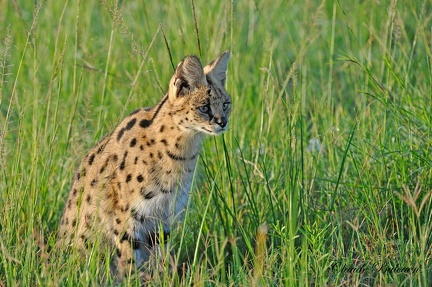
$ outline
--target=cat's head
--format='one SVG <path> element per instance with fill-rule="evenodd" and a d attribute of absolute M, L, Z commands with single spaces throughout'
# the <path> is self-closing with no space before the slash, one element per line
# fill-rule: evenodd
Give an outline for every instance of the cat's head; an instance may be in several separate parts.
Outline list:
<path fill-rule="evenodd" d="M 225 52 L 203 68 L 198 56 L 188 56 L 180 62 L 170 82 L 168 94 L 170 102 L 172 106 L 172 116 L 176 124 L 182 129 L 214 135 L 217 135 L 227 130 L 228 126 L 228 121 L 231 109 L 231 99 L 225 88 L 227 66 L 230 56 L 229 51 Z"/>

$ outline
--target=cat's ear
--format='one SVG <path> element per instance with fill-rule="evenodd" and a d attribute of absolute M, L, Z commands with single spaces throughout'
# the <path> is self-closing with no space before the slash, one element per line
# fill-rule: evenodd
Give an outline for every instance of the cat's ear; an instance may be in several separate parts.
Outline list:
<path fill-rule="evenodd" d="M 225 51 L 225 52 L 220 55 L 220 56 L 204 67 L 204 73 L 214 79 L 220 82 L 222 86 L 224 86 L 226 81 L 226 75 L 228 64 L 229 58 L 230 60 L 230 55 L 229 51 Z"/>
<path fill-rule="evenodd" d="M 187 57 L 181 61 L 177 67 L 175 72 L 170 82 L 169 91 L 170 98 L 176 98 L 180 96 L 183 96 L 193 91 L 197 87 L 202 85 L 206 85 L 206 80 L 202 65 L 198 57 L 193 55 Z"/>

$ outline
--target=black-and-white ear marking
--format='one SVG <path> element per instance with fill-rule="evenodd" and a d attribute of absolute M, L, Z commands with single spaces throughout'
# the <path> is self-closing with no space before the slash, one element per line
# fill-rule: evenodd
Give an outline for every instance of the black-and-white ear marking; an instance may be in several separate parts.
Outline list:
<path fill-rule="evenodd" d="M 172 81 L 173 87 L 176 96 L 182 96 L 187 94 L 191 92 L 195 88 L 206 83 L 205 77 L 201 63 L 198 57 L 193 55 L 187 57 L 178 65 Z"/>
<path fill-rule="evenodd" d="M 224 86 L 226 81 L 226 74 L 228 66 L 228 62 L 230 58 L 230 54 L 229 51 L 224 51 L 220 56 L 210 63 L 204 67 L 204 73 L 207 75 L 220 82 L 222 86 Z"/>
<path fill-rule="evenodd" d="M 173 84 L 174 84 L 176 91 L 176 95 L 179 96 L 183 96 L 191 92 L 191 87 L 188 82 L 184 79 L 180 77 L 175 79 Z"/>

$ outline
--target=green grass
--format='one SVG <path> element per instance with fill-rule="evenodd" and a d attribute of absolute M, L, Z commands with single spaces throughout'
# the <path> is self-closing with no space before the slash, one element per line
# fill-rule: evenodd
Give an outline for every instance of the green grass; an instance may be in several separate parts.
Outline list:
<path fill-rule="evenodd" d="M 199 54 L 205 63 L 227 49 L 231 51 L 227 87 L 234 100 L 229 132 L 222 136 L 206 140 L 185 221 L 176 229 L 170 241 L 180 261 L 189 266 L 183 277 L 163 275 L 153 285 L 239 286 L 431 286 L 432 282 L 432 103 L 431 1 L 298 1 L 284 0 L 262 1 L 118 1 L 36 1 L 0 0 L 0 208 L 0 286 L 93 286 L 113 284 L 108 264 L 109 251 L 96 248 L 85 257 L 55 249 L 55 235 L 74 171 L 87 149 L 112 130 L 121 119 L 136 108 L 155 105 L 164 93 L 174 67 L 186 54 Z M 37 237 L 44 238 L 52 249 L 47 259 L 38 246 Z M 140 282 L 131 276 L 123 285 L 138 286 Z"/>

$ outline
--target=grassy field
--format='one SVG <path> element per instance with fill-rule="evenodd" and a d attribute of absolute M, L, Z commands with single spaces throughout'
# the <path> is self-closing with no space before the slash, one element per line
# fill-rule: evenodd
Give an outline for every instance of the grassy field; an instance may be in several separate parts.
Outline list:
<path fill-rule="evenodd" d="M 74 171 L 87 149 L 112 130 L 122 118 L 135 109 L 156 104 L 165 92 L 174 67 L 186 54 L 198 54 L 206 63 L 227 49 L 232 53 L 226 87 L 234 100 L 229 131 L 222 136 L 206 139 L 185 222 L 174 230 L 170 242 L 180 262 L 189 267 L 183 276 L 160 276 L 151 285 L 212 286 L 432 286 L 432 3 L 426 0 L 302 1 L 285 0 L 223 1 L 112 1 L 106 0 L 46 1 L 0 0 L 0 200 L 0 286 L 87 286 L 112 285 L 106 251 L 96 248 L 85 257 L 55 249 L 55 236 Z M 139 281 L 131 276 L 123 286 L 139 286 Z M 48 255 L 44 248 L 43 239 L 51 250 Z"/>

